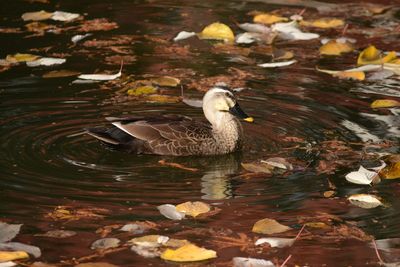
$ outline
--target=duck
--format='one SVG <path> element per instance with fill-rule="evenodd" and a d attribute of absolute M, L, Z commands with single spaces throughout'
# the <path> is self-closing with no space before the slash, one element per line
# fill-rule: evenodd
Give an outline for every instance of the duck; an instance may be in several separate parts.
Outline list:
<path fill-rule="evenodd" d="M 243 129 L 240 120 L 248 122 L 254 122 L 253 117 L 248 116 L 240 107 L 233 91 L 227 87 L 223 86 L 214 86 L 205 93 L 202 100 L 202 109 L 207 122 L 182 115 L 170 114 L 150 117 L 136 116 L 122 117 L 124 118 L 109 117 L 105 119 L 113 126 L 109 127 L 98 127 L 85 129 L 86 133 L 114 149 L 121 149 L 133 154 L 147 154 L 177 156 L 191 156 L 196 155 L 203 156 L 220 155 L 232 153 L 241 149 L 243 142 Z"/>

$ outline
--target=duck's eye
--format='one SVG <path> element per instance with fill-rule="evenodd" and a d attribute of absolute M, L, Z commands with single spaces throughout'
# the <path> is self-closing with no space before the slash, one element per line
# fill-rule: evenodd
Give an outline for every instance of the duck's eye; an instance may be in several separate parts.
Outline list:
<path fill-rule="evenodd" d="M 230 97 L 230 94 L 227 92 L 225 92 L 225 96 L 228 97 Z"/>

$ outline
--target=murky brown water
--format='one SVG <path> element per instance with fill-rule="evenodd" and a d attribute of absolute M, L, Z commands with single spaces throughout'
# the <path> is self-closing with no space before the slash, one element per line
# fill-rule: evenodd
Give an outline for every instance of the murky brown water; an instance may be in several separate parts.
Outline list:
<path fill-rule="evenodd" d="M 0 10 L 2 27 L 24 27 L 20 17 L 23 12 L 41 10 L 60 10 L 85 14 L 86 18 L 106 18 L 120 25 L 116 30 L 95 32 L 91 38 L 99 40 L 127 35 L 136 37 L 128 49 L 128 54 L 136 56 L 136 61 L 124 66 L 123 74 L 139 77 L 145 74 L 163 75 L 172 69 L 193 69 L 198 79 L 219 74 L 238 75 L 230 67 L 255 74 L 255 78 L 245 78 L 248 89 L 240 93 L 240 102 L 244 110 L 255 117 L 256 124 L 244 124 L 247 141 L 243 153 L 212 158 L 139 156 L 109 150 L 88 136 L 71 136 L 84 128 L 104 124 L 104 117 L 125 114 L 146 114 L 175 113 L 202 118 L 202 110 L 179 103 L 114 102 L 115 90 L 103 89 L 102 84 L 73 84 L 74 78 L 45 79 L 40 76 L 52 69 L 67 69 L 88 73 L 107 70 L 117 72 L 118 64 L 105 65 L 104 57 L 116 52 L 94 47 L 83 53 L 81 42 L 72 47 L 70 39 L 74 34 L 70 32 L 26 38 L 27 33 L 0 34 L 1 58 L 19 52 L 33 53 L 31 49 L 49 47 L 49 53 L 67 53 L 67 63 L 59 67 L 45 67 L 31 68 L 21 65 L 0 73 L 0 166 L 0 215 L 2 221 L 25 224 L 16 241 L 32 244 L 41 248 L 43 255 L 39 260 L 54 263 L 91 254 L 90 244 L 101 237 L 94 232 L 100 227 L 140 220 L 164 223 L 169 220 L 159 214 L 156 206 L 167 203 L 173 204 L 201 200 L 220 208 L 220 213 L 205 220 L 174 222 L 152 233 L 178 235 L 180 231 L 196 228 L 228 229 L 234 232 L 243 232 L 252 237 L 251 228 L 255 221 L 267 217 L 299 229 L 299 217 L 327 213 L 355 223 L 362 230 L 378 239 L 399 237 L 400 233 L 399 212 L 400 184 L 395 180 L 382 182 L 373 188 L 348 184 L 343 175 L 358 167 L 363 157 L 348 166 L 337 169 L 333 174 L 320 173 L 316 170 L 321 151 L 328 151 L 323 141 L 342 140 L 361 156 L 362 143 L 370 139 L 376 142 L 388 140 L 395 144 L 378 152 L 399 153 L 399 111 L 374 111 L 368 107 L 373 100 L 388 97 L 400 99 L 400 81 L 395 79 L 373 82 L 344 81 L 313 70 L 317 64 L 333 69 L 355 60 L 356 53 L 342 61 L 319 59 L 314 56 L 320 45 L 319 41 L 297 42 L 279 42 L 274 46 L 294 51 L 299 63 L 283 69 L 266 69 L 229 62 L 231 55 L 212 53 L 197 41 L 189 41 L 195 55 L 163 54 L 157 50 L 157 42 L 141 37 L 145 34 L 161 38 L 171 38 L 181 30 L 198 31 L 211 22 L 220 21 L 233 25 L 235 21 L 245 22 L 251 20 L 245 13 L 257 9 L 269 10 L 282 7 L 236 1 L 112 1 L 52 1 L 48 4 L 32 3 L 28 1 L 2 1 Z M 236 247 L 220 250 L 205 236 L 190 240 L 218 252 L 219 258 L 204 265 L 228 265 L 233 256 L 249 256 L 282 261 L 290 254 L 294 255 L 288 265 L 331 266 L 376 266 L 377 259 L 369 243 L 350 238 L 344 239 L 303 238 L 290 248 L 274 249 L 259 255 L 241 251 Z M 296 160 L 294 172 L 290 174 L 244 178 L 240 164 L 277 155 Z M 106 210 L 104 220 L 55 221 L 45 215 L 61 205 L 77 208 L 101 208 Z M 126 250 L 110 254 L 99 260 L 122 266 L 159 266 L 170 265 L 159 259 L 146 259 Z M 352 206 L 345 200 L 349 194 L 377 192 L 390 206 L 367 210 Z M 77 235 L 66 240 L 34 236 L 47 231 L 61 228 L 76 231 Z M 157 162 L 161 159 L 200 169 L 194 172 L 162 166 Z M 391 40 L 377 44 L 382 49 L 400 51 L 400 44 Z M 325 198 L 322 193 L 329 190 L 327 178 L 337 187 L 335 198 Z M 298 149 L 287 149 L 299 143 L 287 142 L 289 136 L 303 139 Z M 184 91 L 192 97 L 201 97 L 201 93 L 187 86 Z M 169 95 L 180 96 L 180 89 L 167 89 Z M 384 255 L 392 261 L 400 260 L 400 255 Z M 332 164 L 338 160 L 346 160 L 345 156 L 332 159 Z M 43 48 L 35 54 L 46 55 Z"/>

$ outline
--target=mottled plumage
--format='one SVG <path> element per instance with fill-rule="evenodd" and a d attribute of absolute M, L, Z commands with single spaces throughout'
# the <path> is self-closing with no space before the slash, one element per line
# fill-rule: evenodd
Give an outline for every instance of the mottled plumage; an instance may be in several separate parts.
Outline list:
<path fill-rule="evenodd" d="M 215 87 L 207 92 L 203 99 L 203 111 L 209 123 L 198 121 L 185 116 L 175 115 L 164 115 L 156 117 L 137 117 L 115 118 L 107 118 L 114 127 L 106 129 L 104 128 L 95 128 L 87 129 L 87 133 L 95 137 L 105 143 L 115 148 L 123 149 L 133 153 L 144 154 L 172 155 L 176 156 L 199 155 L 215 155 L 231 153 L 241 148 L 243 136 L 243 132 L 240 122 L 233 115 L 242 118 L 248 121 L 253 121 L 239 107 L 231 91 L 223 88 Z"/>

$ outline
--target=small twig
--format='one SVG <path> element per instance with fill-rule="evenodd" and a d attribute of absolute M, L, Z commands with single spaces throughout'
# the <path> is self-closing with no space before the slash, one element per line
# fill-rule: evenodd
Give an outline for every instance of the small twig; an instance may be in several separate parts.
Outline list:
<path fill-rule="evenodd" d="M 292 256 L 291 253 L 280 266 L 280 267 L 284 267 L 287 262 L 289 261 Z"/>
<path fill-rule="evenodd" d="M 305 13 L 306 9 L 307 8 L 302 9 L 298 14 L 300 16 L 301 16 Z"/>
<path fill-rule="evenodd" d="M 380 263 L 380 264 L 384 264 L 385 263 L 382 259 L 379 253 L 376 243 L 375 239 L 373 239 L 372 243 L 373 243 L 375 251 L 375 252 Z"/>
<path fill-rule="evenodd" d="M 181 169 L 194 172 L 196 172 L 199 170 L 196 168 L 190 168 L 177 163 L 173 163 L 167 162 L 164 160 L 159 160 L 158 163 L 165 166 L 168 166 Z"/>
<path fill-rule="evenodd" d="M 298 233 L 295 238 L 295 240 L 298 240 L 306 225 L 304 224 Z"/>
<path fill-rule="evenodd" d="M 349 24 L 346 24 L 343 29 L 341 35 L 344 36 L 345 35 L 347 30 L 349 26 Z"/>

